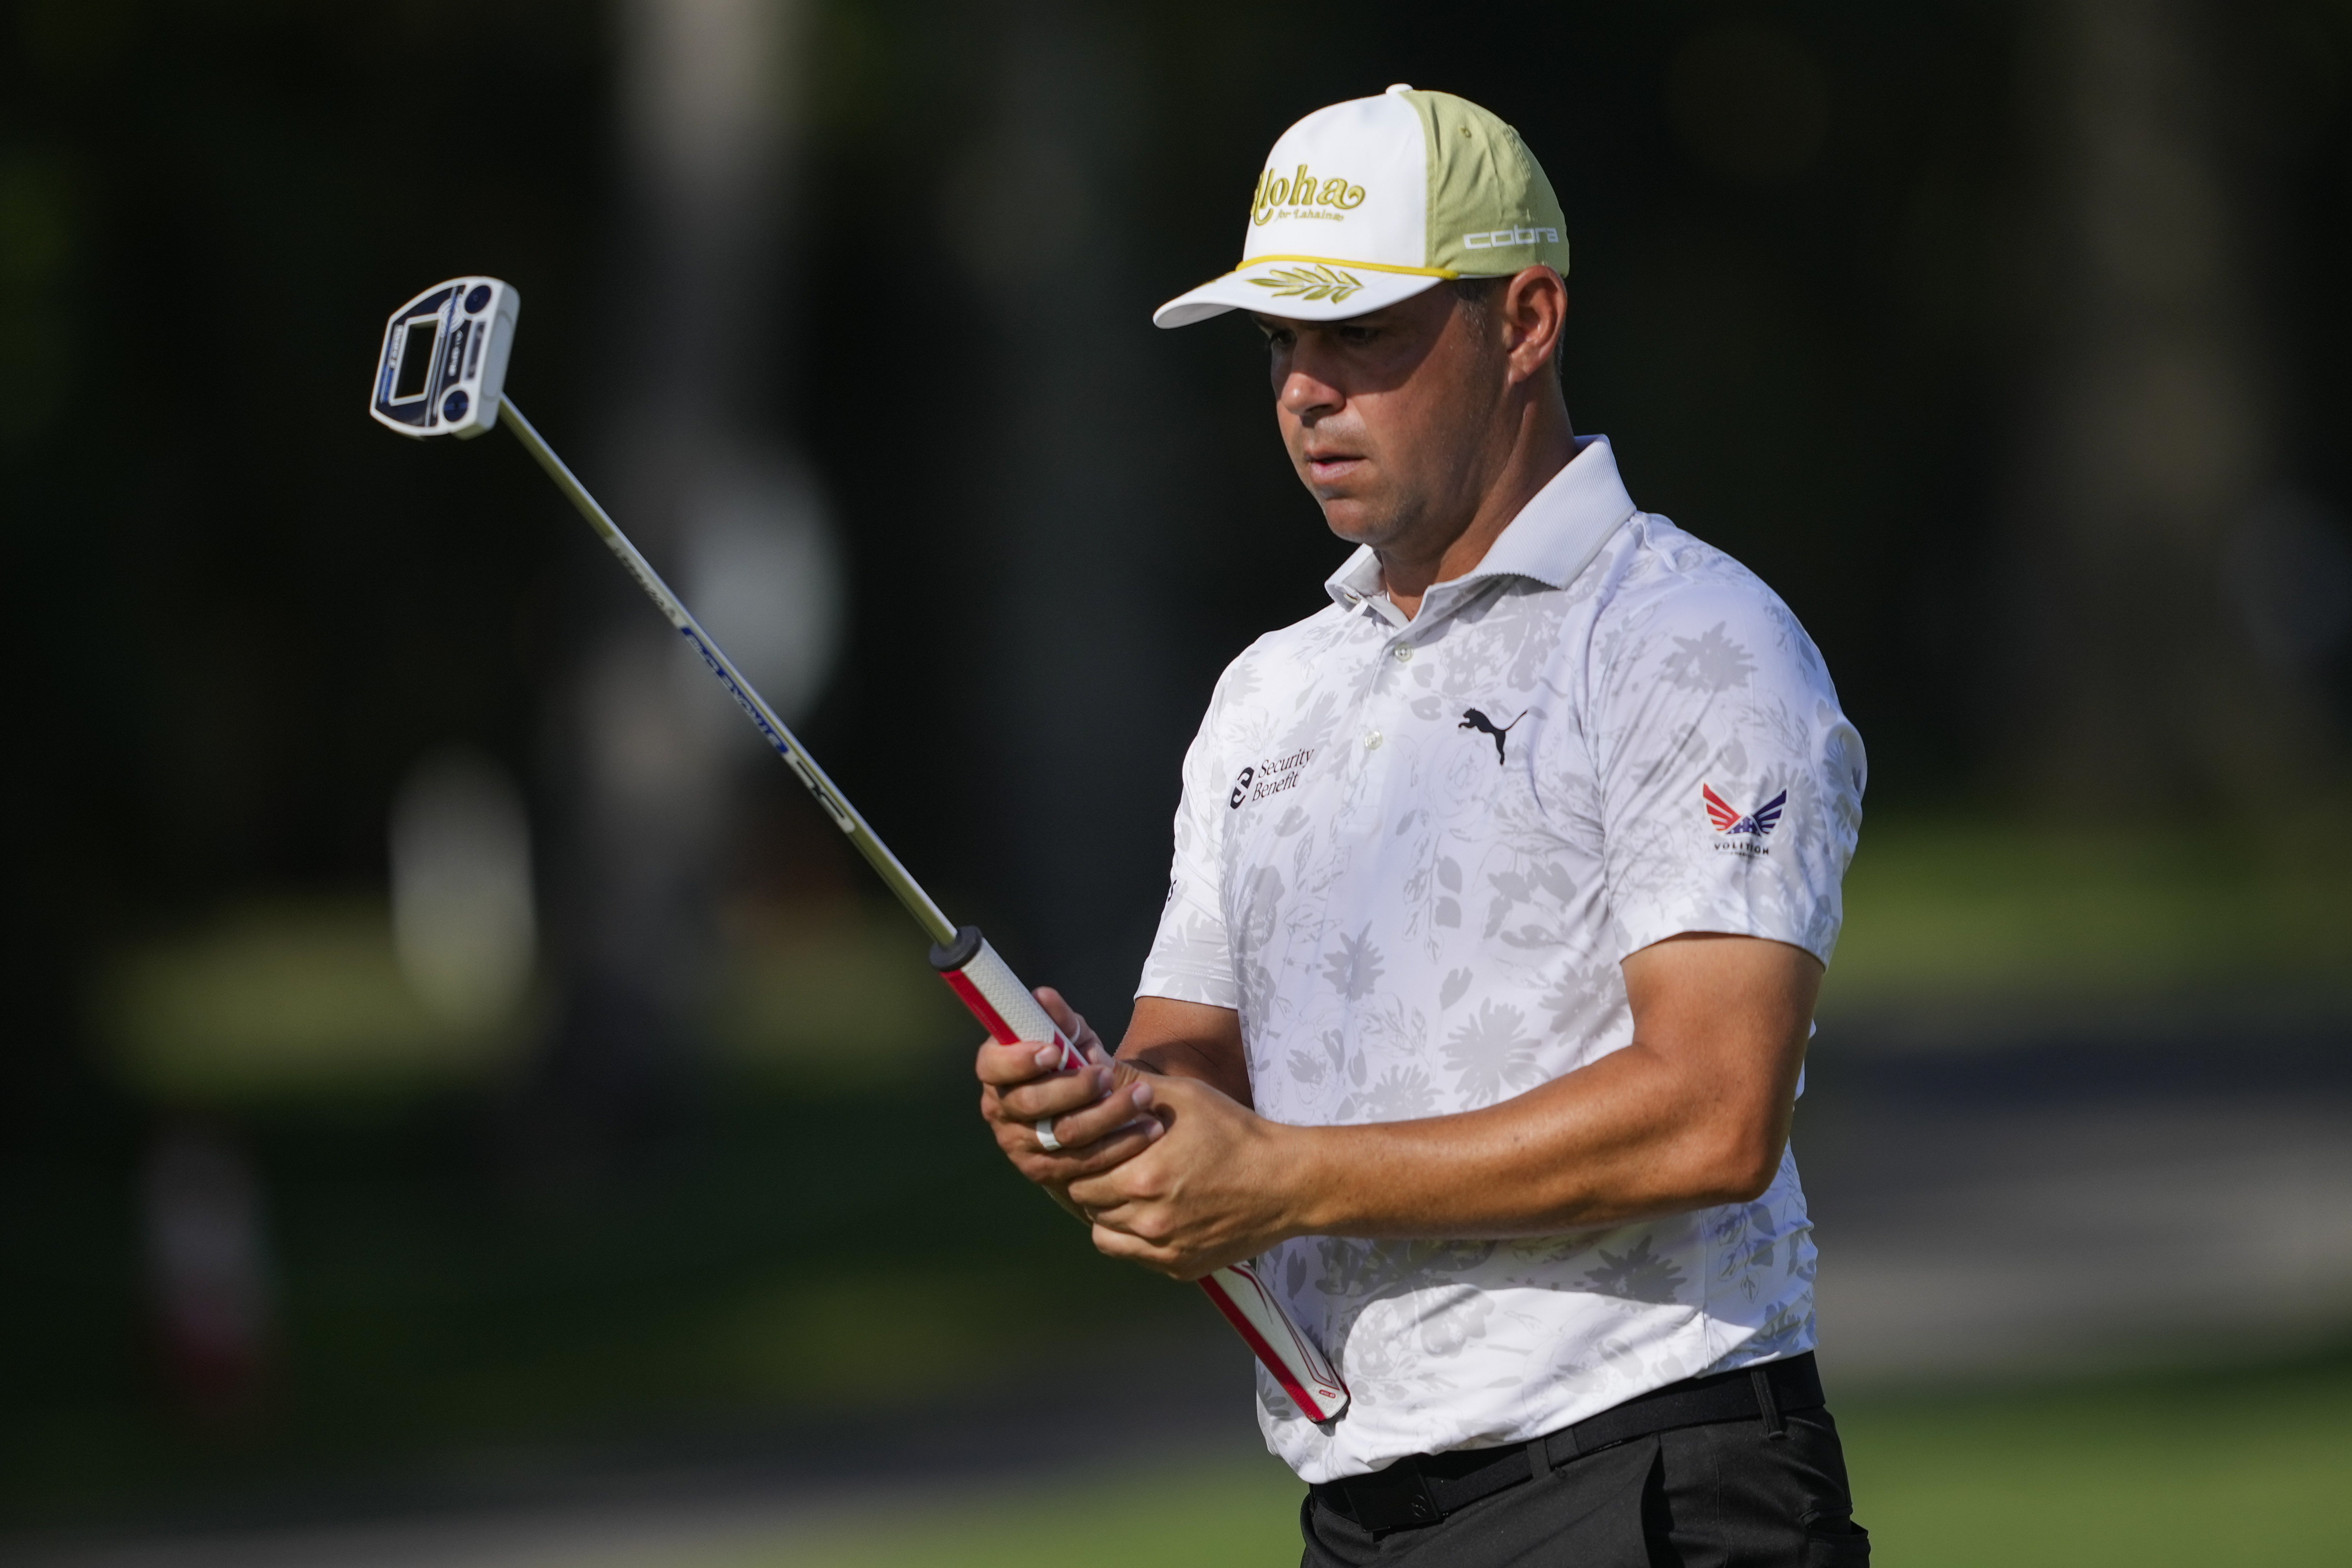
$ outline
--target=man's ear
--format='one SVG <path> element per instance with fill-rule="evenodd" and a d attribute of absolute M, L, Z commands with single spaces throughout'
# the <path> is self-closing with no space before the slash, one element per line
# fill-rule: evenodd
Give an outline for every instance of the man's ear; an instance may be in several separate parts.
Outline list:
<path fill-rule="evenodd" d="M 1509 279 L 1502 294 L 1500 316 L 1507 330 L 1512 380 L 1526 380 L 1540 373 L 1549 374 L 1562 336 L 1567 310 L 1567 293 L 1564 279 L 1549 267 L 1538 265 L 1523 269 Z"/>

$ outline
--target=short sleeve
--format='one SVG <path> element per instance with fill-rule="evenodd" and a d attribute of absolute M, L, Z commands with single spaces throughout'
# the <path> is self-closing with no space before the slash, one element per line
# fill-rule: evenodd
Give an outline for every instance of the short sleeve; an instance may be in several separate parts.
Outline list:
<path fill-rule="evenodd" d="M 1182 791 L 1174 823 L 1174 846 L 1170 887 L 1158 929 L 1136 994 L 1237 1009 L 1240 998 L 1223 913 L 1222 836 L 1226 781 L 1214 732 L 1221 700 L 1214 700 L 1187 753 L 1182 769 Z"/>
<path fill-rule="evenodd" d="M 1696 580 L 1678 576 L 1648 591 L 1603 642 L 1589 732 L 1599 773 L 1612 927 L 1621 956 L 1684 932 L 1744 933 L 1798 945 L 1827 963 L 1843 924 L 1842 881 L 1858 837 L 1866 764 L 1860 736 L 1843 713 L 1821 655 L 1787 607 L 1745 571 Z"/>

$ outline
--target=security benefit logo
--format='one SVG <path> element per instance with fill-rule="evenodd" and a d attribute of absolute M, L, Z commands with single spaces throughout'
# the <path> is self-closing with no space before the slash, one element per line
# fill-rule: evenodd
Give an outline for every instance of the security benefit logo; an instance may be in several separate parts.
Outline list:
<path fill-rule="evenodd" d="M 1777 825 L 1785 808 L 1788 792 L 1784 790 L 1752 813 L 1740 812 L 1710 786 L 1702 783 L 1702 795 L 1706 816 L 1719 838 L 1713 847 L 1719 852 L 1729 852 L 1751 856 L 1769 855 L 1769 849 L 1763 842 Z"/>
<path fill-rule="evenodd" d="M 1246 804 L 1294 789 L 1315 752 L 1311 749 L 1301 749 L 1281 758 L 1263 761 L 1242 769 L 1229 795 L 1229 807 L 1237 810 Z"/>

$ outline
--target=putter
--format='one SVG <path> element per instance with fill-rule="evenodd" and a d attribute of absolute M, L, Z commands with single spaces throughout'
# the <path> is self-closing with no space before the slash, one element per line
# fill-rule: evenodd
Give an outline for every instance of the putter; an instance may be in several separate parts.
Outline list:
<path fill-rule="evenodd" d="M 503 384 L 520 310 L 519 291 L 496 278 L 465 276 L 425 290 L 391 314 L 385 330 L 369 411 L 373 419 L 405 437 L 471 439 L 503 422 L 700 658 L 769 743 L 931 939 L 930 963 L 994 1040 L 1054 1042 L 1065 1070 L 1085 1067 L 1084 1057 L 976 928 L 952 923 L 505 394 Z M 1198 1282 L 1294 1402 L 1315 1422 L 1328 1423 L 1345 1413 L 1350 1396 L 1328 1359 L 1295 1323 L 1250 1261 L 1221 1268 Z"/>

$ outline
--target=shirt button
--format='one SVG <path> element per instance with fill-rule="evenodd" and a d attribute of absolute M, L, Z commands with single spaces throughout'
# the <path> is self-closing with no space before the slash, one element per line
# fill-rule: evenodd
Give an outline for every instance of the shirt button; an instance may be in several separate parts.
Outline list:
<path fill-rule="evenodd" d="M 1378 750 L 1382 743 L 1383 737 L 1381 731 L 1375 730 L 1368 732 L 1364 738 L 1364 744 L 1367 750 Z"/>
<path fill-rule="evenodd" d="M 1399 645 L 1393 649 L 1395 658 L 1400 662 L 1410 662 L 1413 656 L 1413 649 L 1408 645 Z"/>

